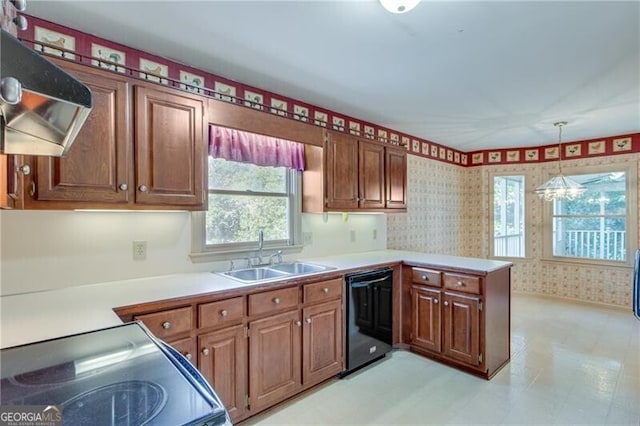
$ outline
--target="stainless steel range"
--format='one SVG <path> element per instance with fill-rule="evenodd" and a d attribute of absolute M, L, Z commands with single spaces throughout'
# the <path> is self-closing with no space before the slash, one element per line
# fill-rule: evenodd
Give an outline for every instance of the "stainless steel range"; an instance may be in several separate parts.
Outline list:
<path fill-rule="evenodd" d="M 0 406 L 55 406 L 61 411 L 63 425 L 209 425 L 230 424 L 226 410 L 206 381 L 189 362 L 173 349 L 157 339 L 141 323 L 129 323 L 121 326 L 5 349 L 0 352 Z"/>

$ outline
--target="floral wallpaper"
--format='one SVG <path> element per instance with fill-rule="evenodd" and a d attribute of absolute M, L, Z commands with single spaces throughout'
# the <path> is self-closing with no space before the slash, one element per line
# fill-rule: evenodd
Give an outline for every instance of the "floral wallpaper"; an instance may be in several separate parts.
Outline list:
<path fill-rule="evenodd" d="M 407 177 L 408 185 L 407 214 L 389 214 L 387 221 L 387 246 L 392 249 L 403 249 L 454 255 L 460 254 L 460 248 L 467 232 L 465 212 L 465 168 L 421 157 L 408 156 Z"/>
<path fill-rule="evenodd" d="M 557 167 L 556 163 L 486 165 L 470 168 L 459 167 L 424 158 L 409 156 L 408 167 L 408 209 L 406 214 L 387 215 L 388 245 L 389 249 L 406 249 L 473 257 L 489 258 L 490 172 L 512 173 L 524 175 L 526 183 L 526 205 L 529 215 L 529 221 L 526 225 L 529 251 L 527 258 L 511 260 L 514 264 L 512 271 L 512 291 L 517 292 L 567 298 L 576 300 L 617 306 L 630 309 L 632 297 L 632 269 L 627 267 L 610 267 L 543 260 L 543 203 L 533 191 Z M 588 166 L 630 162 L 636 166 L 640 176 L 640 153 L 627 155 L 596 157 L 562 161 L 565 167 Z M 636 245 L 640 247 L 640 238 Z"/>

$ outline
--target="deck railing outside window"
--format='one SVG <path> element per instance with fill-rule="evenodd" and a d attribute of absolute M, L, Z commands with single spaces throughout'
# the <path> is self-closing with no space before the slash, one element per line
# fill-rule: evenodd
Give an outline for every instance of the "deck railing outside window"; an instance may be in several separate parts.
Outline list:
<path fill-rule="evenodd" d="M 556 240 L 557 255 L 561 256 L 587 258 L 611 260 L 624 261 L 626 258 L 626 231 L 595 230 L 571 230 L 569 231 L 564 231 L 562 235 L 558 235 Z"/>

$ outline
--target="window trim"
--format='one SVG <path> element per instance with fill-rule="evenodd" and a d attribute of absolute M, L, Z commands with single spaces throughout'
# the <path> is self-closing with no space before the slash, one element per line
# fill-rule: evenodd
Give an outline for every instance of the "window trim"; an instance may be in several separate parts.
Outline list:
<path fill-rule="evenodd" d="M 543 205 L 542 212 L 543 216 L 542 229 L 542 236 L 543 244 L 542 261 L 580 264 L 582 265 L 633 268 L 634 255 L 638 242 L 638 164 L 634 161 L 625 161 L 627 162 L 614 163 L 603 165 L 567 167 L 563 165 L 563 171 L 566 176 L 586 174 L 606 173 L 624 171 L 627 177 L 626 182 L 626 219 L 627 231 L 626 243 L 627 257 L 626 261 L 620 261 L 600 259 L 557 256 L 553 255 L 553 202 L 539 200 Z M 558 172 L 548 171 L 545 181 Z"/>
<path fill-rule="evenodd" d="M 257 241 L 219 245 L 214 246 L 206 244 L 206 210 L 203 211 L 195 211 L 191 213 L 191 252 L 189 256 L 193 263 L 199 263 L 238 259 L 257 256 Z M 265 241 L 263 248 L 264 254 L 269 255 L 281 249 L 284 254 L 299 253 L 303 250 L 302 239 L 302 172 L 288 169 L 289 174 L 287 180 L 288 190 L 291 194 L 289 200 L 291 204 L 290 212 L 292 216 L 289 222 L 291 243 L 285 240 Z M 240 191 L 224 191 L 228 193 L 247 194 Z M 208 198 L 209 190 L 207 190 L 207 200 L 204 205 L 208 205 Z"/>
<path fill-rule="evenodd" d="M 528 177 L 526 173 L 503 172 L 489 172 L 489 221 L 488 225 L 489 231 L 489 258 L 504 260 L 522 261 L 528 258 L 531 252 L 530 246 L 531 242 L 530 241 L 531 239 L 527 230 L 531 223 L 531 215 L 530 211 L 527 207 L 529 191 L 527 189 L 528 182 Z M 493 199 L 494 189 L 494 181 L 495 177 L 508 177 L 510 176 L 522 176 L 524 180 L 523 184 L 524 192 L 523 197 L 524 223 L 523 232 L 525 240 L 524 251 L 523 256 L 494 256 L 494 218 L 495 220 Z"/>

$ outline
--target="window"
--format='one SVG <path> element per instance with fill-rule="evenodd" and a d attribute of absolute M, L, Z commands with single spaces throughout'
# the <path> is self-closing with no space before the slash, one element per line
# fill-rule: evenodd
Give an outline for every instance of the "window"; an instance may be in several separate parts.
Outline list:
<path fill-rule="evenodd" d="M 500 257 L 525 257 L 525 236 L 524 231 L 525 227 L 524 190 L 524 176 L 493 176 L 493 212 L 492 219 L 493 233 L 492 250 L 493 256 Z"/>
<path fill-rule="evenodd" d="M 258 166 L 250 163 L 242 163 L 209 157 L 208 161 L 209 191 L 207 212 L 194 212 L 194 251 L 214 254 L 216 259 L 224 259 L 255 255 L 258 247 L 258 231 L 263 228 L 265 250 L 273 251 L 293 246 L 299 241 L 300 229 L 299 172 L 283 167 Z"/>
<path fill-rule="evenodd" d="M 573 200 L 557 200 L 546 204 L 548 218 L 545 235 L 545 255 L 546 259 L 615 266 L 632 266 L 632 254 L 637 244 L 637 163 L 631 162 L 569 170 L 564 173 L 586 187 L 585 193 Z"/>

